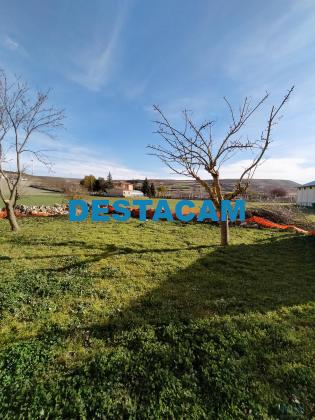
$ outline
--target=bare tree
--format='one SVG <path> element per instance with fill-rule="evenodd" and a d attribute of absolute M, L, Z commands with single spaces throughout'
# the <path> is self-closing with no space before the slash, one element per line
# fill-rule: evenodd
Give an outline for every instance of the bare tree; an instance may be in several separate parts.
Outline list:
<path fill-rule="evenodd" d="M 86 194 L 86 190 L 85 189 L 80 183 L 65 181 L 63 184 L 62 189 L 63 193 L 68 200 L 77 199 L 81 199 Z"/>
<path fill-rule="evenodd" d="M 283 198 L 287 196 L 288 195 L 288 191 L 284 188 L 280 187 L 276 187 L 272 189 L 269 192 L 272 198 Z"/>
<path fill-rule="evenodd" d="M 12 230 L 16 232 L 19 228 L 14 211 L 18 195 L 18 190 L 22 176 L 26 169 L 27 160 L 31 157 L 36 159 L 48 167 L 51 164 L 45 156 L 43 150 L 35 150 L 31 148 L 30 141 L 35 133 L 43 133 L 52 137 L 54 129 L 63 126 L 64 112 L 47 105 L 49 92 L 37 92 L 34 96 L 26 83 L 16 76 L 12 82 L 8 78 L 3 70 L 0 70 L 0 178 L 0 196 L 4 203 L 7 212 L 7 216 Z"/>
<path fill-rule="evenodd" d="M 252 140 L 242 135 L 242 130 L 247 122 L 253 115 L 266 101 L 269 96 L 268 92 L 254 105 L 247 96 L 237 112 L 233 108 L 230 102 L 224 98 L 229 111 L 231 121 L 224 138 L 217 142 L 213 139 L 213 129 L 214 121 L 206 121 L 200 126 L 194 123 L 191 116 L 191 112 L 184 110 L 184 128 L 176 128 L 169 120 L 158 106 L 154 105 L 154 109 L 160 117 L 155 122 L 157 126 L 156 133 L 160 135 L 164 141 L 161 145 L 149 145 L 148 147 L 152 150 L 151 154 L 156 156 L 176 174 L 193 178 L 204 188 L 208 196 L 213 202 L 217 210 L 220 211 L 222 199 L 233 199 L 245 193 L 256 170 L 270 144 L 272 128 L 280 117 L 280 111 L 289 98 L 294 88 L 292 87 L 278 106 L 272 106 L 267 119 L 266 126 L 258 139 Z M 223 164 L 240 151 L 252 152 L 252 162 L 243 170 L 232 191 L 224 196 L 220 181 L 220 171 Z M 229 220 L 221 223 L 221 245 L 228 245 L 229 241 Z M 201 173 L 201 169 L 211 175 L 212 182 L 208 182 Z"/>
<path fill-rule="evenodd" d="M 157 189 L 159 197 L 163 197 L 167 194 L 168 190 L 166 186 L 162 184 L 158 186 Z"/>

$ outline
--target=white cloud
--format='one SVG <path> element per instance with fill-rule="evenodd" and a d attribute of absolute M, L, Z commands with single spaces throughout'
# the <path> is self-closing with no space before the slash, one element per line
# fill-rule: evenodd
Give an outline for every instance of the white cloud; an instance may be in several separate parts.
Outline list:
<path fill-rule="evenodd" d="M 74 67 L 67 75 L 68 78 L 89 89 L 94 91 L 98 91 L 108 83 L 116 64 L 117 59 L 116 54 L 118 49 L 120 36 L 125 22 L 125 11 L 123 9 L 114 23 L 112 32 L 106 41 L 102 41 L 103 36 L 100 33 L 96 42 L 90 42 L 87 47 L 81 50 L 75 60 Z"/>
<path fill-rule="evenodd" d="M 53 171 L 52 176 L 59 176 L 80 178 L 91 173 L 97 176 L 107 177 L 109 170 L 115 179 L 142 179 L 146 177 L 150 179 L 190 179 L 172 173 L 157 160 L 155 169 L 150 171 L 133 168 L 125 165 L 118 160 L 112 159 L 107 159 L 100 157 L 103 153 L 94 153 L 89 149 L 73 143 L 62 143 L 59 141 L 53 141 L 44 136 L 39 136 L 32 145 L 34 150 L 46 148 L 45 153 L 53 163 Z M 315 179 L 315 165 L 313 160 L 298 156 L 295 157 L 289 156 L 277 158 L 268 158 L 257 168 L 254 178 L 259 179 L 278 179 L 295 181 L 302 184 L 311 181 Z M 238 178 L 244 168 L 248 167 L 253 162 L 249 159 L 243 159 L 231 163 L 227 163 L 222 167 L 220 175 L 222 179 Z M 34 173 L 40 175 L 47 174 L 47 168 L 38 162 L 34 161 Z M 208 173 L 204 171 L 200 171 L 200 175 L 205 179 L 211 178 Z M 10 163 L 6 169 L 14 170 L 14 166 Z M 30 162 L 30 156 L 25 156 L 25 162 Z M 14 155 L 7 156 L 14 162 Z M 30 164 L 27 169 L 30 170 Z"/>
<path fill-rule="evenodd" d="M 115 179 L 132 179 L 148 177 L 149 178 L 154 178 L 158 177 L 158 174 L 150 171 L 144 171 L 131 168 L 118 161 L 111 159 L 105 159 L 100 157 L 101 153 L 94 153 L 87 148 L 72 144 L 73 145 L 64 145 L 60 143 L 55 143 L 51 148 L 51 152 L 47 151 L 46 154 L 53 163 L 52 172 L 51 176 L 59 176 L 81 178 L 85 175 L 94 174 L 95 176 L 106 177 L 109 170 Z M 40 164 L 35 162 L 34 171 L 37 174 L 47 174 L 47 168 Z"/>
<path fill-rule="evenodd" d="M 285 157 L 283 158 L 270 158 L 265 160 L 257 169 L 255 173 L 255 178 L 260 179 L 279 179 L 290 180 L 301 183 L 305 183 L 314 179 L 315 177 L 315 163 L 310 163 L 304 158 L 289 158 Z M 235 178 L 240 176 L 242 170 L 252 162 L 249 160 L 241 160 L 234 163 L 226 164 L 222 169 L 221 174 L 221 178 Z"/>
<path fill-rule="evenodd" d="M 25 48 L 15 39 L 7 35 L 3 35 L 5 36 L 2 36 L 2 40 L 0 37 L 0 42 L 4 48 L 10 51 L 23 57 L 24 58 L 28 58 L 29 55 Z"/>
<path fill-rule="evenodd" d="M 298 158 L 284 157 L 282 158 L 269 158 L 262 162 L 262 163 L 256 170 L 254 178 L 257 179 L 269 179 L 288 180 L 303 184 L 304 183 L 309 182 L 315 179 L 315 164 L 304 158 L 296 157 Z M 221 179 L 235 179 L 239 178 L 243 170 L 253 162 L 248 159 L 243 159 L 224 165 L 221 170 L 220 175 Z M 159 171 L 155 178 L 166 179 L 191 179 L 187 177 L 181 177 L 178 175 L 171 172 L 169 168 L 164 167 L 159 169 Z M 210 175 L 205 170 L 200 170 L 199 175 L 204 179 L 211 179 Z"/>
<path fill-rule="evenodd" d="M 19 43 L 14 40 L 8 36 L 6 34 L 5 38 L 4 36 L 3 45 L 8 49 L 13 51 L 18 49 L 19 47 Z"/>
<path fill-rule="evenodd" d="M 27 149 L 37 152 L 46 161 L 51 162 L 53 167 L 49 168 L 37 160 L 32 153 L 27 152 L 22 155 L 22 165 L 25 171 L 29 173 L 33 170 L 35 175 L 44 175 L 80 178 L 91 173 L 98 177 L 106 177 L 109 170 L 115 179 L 129 179 L 158 178 L 159 172 L 147 171 L 133 168 L 126 165 L 117 159 L 112 157 L 104 158 L 101 156 L 108 156 L 112 153 L 106 150 L 98 150 L 95 152 L 90 148 L 81 145 L 77 140 L 70 137 L 59 139 L 53 139 L 43 133 L 35 133 L 33 137 L 29 141 Z M 7 151 L 3 163 L 4 169 L 14 171 L 16 170 L 16 156 L 12 149 Z M 7 143 L 8 148 L 11 143 Z"/>
<path fill-rule="evenodd" d="M 238 37 L 238 33 L 232 31 L 223 42 L 231 45 L 226 52 L 226 58 L 224 61 L 224 70 L 231 78 L 245 80 L 245 84 L 253 86 L 257 85 L 257 80 L 264 82 L 269 85 L 276 84 L 283 81 L 290 70 L 293 64 L 299 64 L 303 75 L 305 75 L 305 68 L 301 68 L 303 53 L 307 52 L 314 44 L 315 9 L 313 1 L 293 1 L 284 12 L 276 17 L 272 16 L 267 25 L 263 19 L 261 23 L 251 27 L 251 32 L 240 39 Z M 236 34 L 236 42 L 233 42 L 233 38 Z M 292 84 L 296 79 L 291 81 Z"/>
<path fill-rule="evenodd" d="M 85 155 L 85 160 L 82 159 L 84 158 L 77 153 L 73 156 L 75 157 L 66 156 L 59 158 L 53 166 L 53 171 L 56 176 L 74 177 L 81 178 L 85 175 L 92 174 L 96 176 L 106 177 L 109 171 L 115 179 L 135 179 L 147 177 L 152 178 L 158 177 L 156 173 L 132 169 L 124 166 L 122 164 L 95 157 Z"/>

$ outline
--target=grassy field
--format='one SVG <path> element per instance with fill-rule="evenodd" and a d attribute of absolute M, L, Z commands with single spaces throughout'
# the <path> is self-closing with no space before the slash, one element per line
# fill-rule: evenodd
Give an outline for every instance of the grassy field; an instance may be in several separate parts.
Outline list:
<path fill-rule="evenodd" d="M 38 195 L 34 194 L 35 195 L 27 195 L 22 197 L 18 200 L 18 204 L 32 205 L 36 206 L 43 205 L 52 205 L 57 203 L 62 204 L 60 203 L 65 202 L 65 198 L 64 195 L 56 193 L 46 192 L 48 193 L 43 193 Z M 4 205 L 0 197 L 0 207 L 1 209 Z"/>
<path fill-rule="evenodd" d="M 315 225 L 315 209 L 313 208 L 304 208 L 303 211 L 307 218 Z"/>
<path fill-rule="evenodd" d="M 107 418 L 165 419 L 170 418 L 208 419 L 263 418 L 310 418 L 315 415 L 315 281 L 315 238 L 266 230 L 231 228 L 232 245 L 225 249 L 218 247 L 219 231 L 216 226 L 193 224 L 141 222 L 133 220 L 127 223 L 69 223 L 66 218 L 42 219 L 21 219 L 22 232 L 16 235 L 9 233 L 6 220 L 0 220 L 0 300 L 1 322 L 0 347 L 0 418 Z"/>
<path fill-rule="evenodd" d="M 60 194 L 57 193 L 53 194 L 49 192 L 45 196 L 44 194 L 40 195 L 32 195 L 23 197 L 17 202 L 20 204 L 31 205 L 35 206 L 44 205 L 52 205 L 58 203 L 60 204 L 66 201 L 64 195 Z"/>

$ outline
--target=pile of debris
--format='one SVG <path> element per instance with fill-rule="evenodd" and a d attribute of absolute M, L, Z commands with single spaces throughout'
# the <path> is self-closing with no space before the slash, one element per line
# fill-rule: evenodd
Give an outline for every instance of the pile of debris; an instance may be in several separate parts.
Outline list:
<path fill-rule="evenodd" d="M 46 214 L 50 216 L 63 215 L 67 215 L 68 213 L 68 207 L 67 205 L 57 204 L 52 205 L 30 206 L 29 206 L 21 204 L 16 206 L 16 211 L 22 214 L 29 215 L 41 215 Z"/>
<path fill-rule="evenodd" d="M 246 219 L 249 219 L 255 217 L 263 218 L 269 221 L 277 224 L 288 225 L 294 225 L 300 228 L 305 229 L 310 229 L 314 228 L 303 212 L 299 208 L 294 206 L 280 205 L 275 205 L 268 208 L 255 208 L 246 210 Z"/>
<path fill-rule="evenodd" d="M 17 217 L 30 216 L 51 216 L 68 215 L 69 211 L 67 205 L 57 204 L 52 205 L 30 206 L 22 204 L 18 204 L 15 209 L 15 213 Z M 6 218 L 6 212 L 5 207 L 0 213 L 0 218 Z"/>

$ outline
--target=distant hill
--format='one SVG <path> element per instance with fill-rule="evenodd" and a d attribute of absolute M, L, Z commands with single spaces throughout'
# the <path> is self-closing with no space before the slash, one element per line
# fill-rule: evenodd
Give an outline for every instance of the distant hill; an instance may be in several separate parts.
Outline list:
<path fill-rule="evenodd" d="M 27 174 L 23 174 L 24 194 L 29 195 L 34 195 L 39 194 L 42 192 L 62 192 L 67 185 L 78 185 L 81 179 L 77 178 L 71 178 L 48 176 L 40 176 Z M 167 187 L 167 195 L 189 195 L 196 196 L 200 195 L 201 188 L 197 182 L 189 179 L 178 180 L 170 179 L 151 179 L 150 181 L 154 182 L 155 186 L 164 185 Z M 265 179 L 253 179 L 250 186 L 249 190 L 255 193 L 264 193 L 276 188 L 282 188 L 286 190 L 289 195 L 295 195 L 300 184 L 289 180 Z M 236 179 L 222 179 L 221 183 L 224 192 L 228 192 L 232 190 L 236 182 Z M 142 180 L 129 180 L 135 183 L 135 188 L 139 188 L 141 184 Z"/>
<path fill-rule="evenodd" d="M 30 187 L 59 192 L 62 192 L 65 186 L 71 184 L 78 184 L 81 180 L 77 178 L 70 178 L 47 176 L 36 176 L 25 174 L 23 176 L 25 184 Z M 253 179 L 250 186 L 250 190 L 257 193 L 263 193 L 269 191 L 274 188 L 283 188 L 290 194 L 296 194 L 296 188 L 301 184 L 288 180 L 264 179 Z M 170 193 L 176 192 L 198 194 L 200 191 L 200 185 L 195 181 L 187 179 L 180 180 L 168 179 L 150 179 L 156 186 L 161 185 L 165 185 Z M 236 182 L 236 179 L 223 179 L 221 182 L 224 192 L 231 191 Z M 141 180 L 137 180 L 137 184 L 141 182 Z"/>
<path fill-rule="evenodd" d="M 60 193 L 64 191 L 65 186 L 67 183 L 74 184 L 79 184 L 80 179 L 46 176 L 35 176 L 28 174 L 24 173 L 21 178 L 22 182 L 22 186 L 21 191 L 22 195 L 38 195 L 45 194 L 51 192 L 55 192 Z M 16 173 L 7 171 L 6 173 L 10 176 L 15 177 Z M 0 178 L 0 182 L 6 187 L 5 180 L 1 179 Z"/>
<path fill-rule="evenodd" d="M 282 188 L 286 190 L 290 194 L 296 194 L 296 189 L 300 184 L 293 181 L 287 180 L 265 179 L 252 179 L 249 190 L 256 193 L 262 193 L 267 192 L 275 188 Z M 166 186 L 170 192 L 177 191 L 185 192 L 189 193 L 189 192 L 198 194 L 200 190 L 200 186 L 196 181 L 190 180 L 167 180 L 155 179 L 151 181 L 153 181 L 157 186 L 162 184 Z M 222 179 L 221 184 L 224 192 L 228 192 L 232 190 L 237 180 L 235 179 Z"/>
<path fill-rule="evenodd" d="M 28 186 L 35 188 L 54 191 L 57 192 L 63 192 L 66 185 L 69 184 L 79 184 L 80 180 L 79 178 L 67 178 L 63 177 L 45 176 L 38 176 L 25 174 L 24 178 L 28 180 L 26 182 Z"/>

